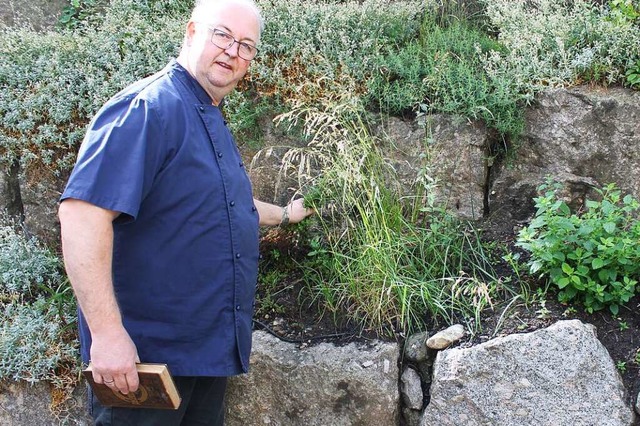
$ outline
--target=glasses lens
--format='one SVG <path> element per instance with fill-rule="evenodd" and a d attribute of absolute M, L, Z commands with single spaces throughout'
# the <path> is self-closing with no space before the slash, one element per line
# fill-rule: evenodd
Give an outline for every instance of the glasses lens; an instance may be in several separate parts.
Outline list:
<path fill-rule="evenodd" d="M 251 60 L 255 57 L 257 53 L 257 49 L 254 47 L 245 43 L 240 43 L 238 53 L 240 57 L 246 60 Z"/>
<path fill-rule="evenodd" d="M 212 31 L 212 36 L 211 40 L 213 44 L 222 49 L 228 49 L 234 43 L 234 39 L 228 34 L 222 31 L 216 29 Z"/>

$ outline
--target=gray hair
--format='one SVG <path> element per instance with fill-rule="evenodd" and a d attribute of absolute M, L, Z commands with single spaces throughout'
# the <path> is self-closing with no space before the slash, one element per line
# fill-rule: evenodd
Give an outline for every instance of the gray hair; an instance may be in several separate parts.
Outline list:
<path fill-rule="evenodd" d="M 217 3 L 237 4 L 247 6 L 251 10 L 252 10 L 258 20 L 260 33 L 264 30 L 264 20 L 261 14 L 261 12 L 254 0 L 197 0 L 194 8 L 191 15 L 191 20 L 197 21 L 200 16 L 206 12 L 208 8 Z"/>

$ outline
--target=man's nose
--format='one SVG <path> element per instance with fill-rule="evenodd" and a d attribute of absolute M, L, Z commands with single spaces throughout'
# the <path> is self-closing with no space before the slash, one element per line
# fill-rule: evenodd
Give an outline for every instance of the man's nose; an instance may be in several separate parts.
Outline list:
<path fill-rule="evenodd" d="M 238 56 L 239 47 L 240 47 L 239 43 L 236 41 L 234 41 L 225 51 L 227 54 L 233 57 Z"/>

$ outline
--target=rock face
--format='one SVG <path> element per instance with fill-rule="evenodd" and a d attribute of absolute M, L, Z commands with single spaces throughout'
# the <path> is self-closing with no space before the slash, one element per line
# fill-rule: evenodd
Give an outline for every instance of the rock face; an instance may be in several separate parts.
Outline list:
<path fill-rule="evenodd" d="M 402 196 L 415 196 L 422 175 L 432 177 L 436 179 L 435 198 L 461 217 L 467 219 L 479 219 L 483 217 L 485 205 L 485 188 L 488 176 L 488 166 L 489 138 L 485 126 L 478 122 L 472 123 L 463 118 L 441 115 L 432 115 L 418 121 L 407 121 L 391 117 L 373 128 L 374 133 L 381 141 L 382 154 L 394 168 L 397 181 L 390 181 L 389 185 L 398 187 Z M 282 202 L 288 200 L 293 194 L 290 188 L 299 188 L 300 184 L 295 177 L 297 173 L 297 165 L 287 168 L 283 166 L 287 149 L 280 144 L 261 151 L 258 156 L 254 157 L 250 169 L 250 176 L 254 186 L 254 192 L 258 198 L 268 201 Z"/>
<path fill-rule="evenodd" d="M 62 0 L 42 0 L 28 1 L 0 0 L 0 27 L 3 24 L 8 26 L 17 25 L 28 23 L 35 29 L 46 29 L 54 26 L 64 6 L 68 5 L 68 1 Z"/>
<path fill-rule="evenodd" d="M 393 164 L 405 195 L 415 195 L 419 182 L 420 176 L 427 175 L 434 178 L 436 182 L 435 193 L 437 200 L 459 216 L 466 219 L 481 219 L 484 212 L 485 187 L 488 175 L 487 159 L 489 150 L 489 140 L 486 128 L 480 122 L 470 123 L 464 118 L 441 115 L 431 115 L 418 121 L 408 122 L 392 117 L 377 130 L 388 142 L 383 148 L 383 153 Z"/>
<path fill-rule="evenodd" d="M 464 118 L 437 115 L 426 117 L 426 132 L 427 141 L 432 144 L 429 164 L 437 183 L 436 191 L 438 200 L 450 210 L 463 219 L 477 220 L 483 218 L 485 208 L 484 204 L 485 192 L 488 176 L 489 139 L 486 127 L 478 122 L 469 122 Z"/>
<path fill-rule="evenodd" d="M 397 425 L 399 420 L 398 367 L 399 350 L 397 345 L 379 342 L 367 347 L 354 344 L 340 347 L 325 343 L 300 350 L 293 344 L 284 342 L 264 332 L 258 331 L 253 334 L 253 348 L 249 375 L 235 377 L 230 382 L 227 397 L 227 413 L 226 422 L 229 426 L 276 425 L 300 426 L 351 425 L 371 425 L 388 426 Z"/>
<path fill-rule="evenodd" d="M 253 186 L 254 196 L 259 200 L 280 205 L 286 205 L 296 193 L 296 188 L 300 188 L 300 183 L 297 178 L 297 170 L 288 170 L 282 165 L 287 163 L 283 158 L 287 153 L 288 147 L 270 147 L 263 150 L 254 156 L 250 164 L 248 171 Z"/>
<path fill-rule="evenodd" d="M 87 413 L 86 405 L 87 401 L 86 389 L 84 385 L 78 387 L 74 392 L 71 398 L 61 407 L 62 411 L 58 416 L 51 413 L 52 395 L 50 387 L 47 383 L 37 383 L 33 385 L 23 383 L 15 384 L 0 383 L 0 425 L 7 426 L 59 425 L 91 426 L 93 422 Z"/>
<path fill-rule="evenodd" d="M 423 413 L 421 426 L 524 425 L 631 425 L 634 419 L 633 409 L 626 403 L 625 390 L 615 366 L 606 349 L 596 338 L 594 327 L 575 320 L 559 322 L 547 328 L 531 333 L 502 337 L 467 349 L 451 349 L 440 352 L 435 360 L 431 389 L 431 401 Z"/>
<path fill-rule="evenodd" d="M 422 390 L 420 376 L 415 370 L 407 367 L 401 377 L 401 393 L 405 407 L 406 407 L 412 410 L 421 410 L 423 406 L 424 395 Z"/>
<path fill-rule="evenodd" d="M 600 187 L 614 181 L 622 191 L 633 195 L 636 199 L 640 198 L 640 104 L 640 92 L 619 88 L 596 90 L 580 87 L 578 88 L 550 90 L 539 95 L 535 106 L 526 110 L 525 132 L 514 159 L 492 171 L 495 180 L 490 188 L 489 211 L 504 220 L 523 221 L 529 219 L 534 211 L 533 199 L 538 185 L 544 182 L 546 176 L 550 176 L 565 184 L 567 200 L 579 207 L 587 196 L 592 197 L 591 185 Z"/>
<path fill-rule="evenodd" d="M 482 124 L 450 116 L 432 115 L 418 121 L 405 121 L 393 117 L 379 125 L 374 132 L 385 142 L 381 148 L 385 156 L 394 167 L 405 195 L 415 195 L 416 182 L 426 173 L 437 181 L 436 198 L 459 216 L 466 219 L 496 218 L 509 226 L 526 221 L 533 215 L 536 189 L 549 175 L 563 184 L 567 201 L 579 208 L 586 198 L 596 196 L 592 188 L 615 182 L 623 192 L 640 199 L 640 169 L 637 165 L 640 158 L 640 92 L 621 88 L 599 89 L 577 87 L 569 89 L 554 89 L 540 94 L 535 105 L 525 110 L 525 130 L 518 144 L 507 159 L 494 165 L 490 155 L 490 134 Z M 266 179 L 253 179 L 257 194 L 266 194 L 270 200 L 286 199 L 289 190 L 278 173 L 281 167 L 282 148 L 278 148 L 271 157 L 256 161 L 254 165 Z M 273 193 L 274 182 L 278 183 L 280 195 Z M 289 184 L 296 185 L 289 174 Z"/>
<path fill-rule="evenodd" d="M 24 220 L 25 227 L 30 233 L 37 235 L 40 240 L 51 245 L 59 241 L 59 230 L 57 214 L 59 200 L 69 175 L 63 172 L 63 176 L 55 176 L 51 173 L 43 174 L 45 172 L 37 172 L 34 170 L 27 170 L 21 174 L 19 181 L 20 185 L 20 193 L 24 211 L 25 221 Z"/>
<path fill-rule="evenodd" d="M 29 234 L 37 236 L 39 240 L 51 246 L 55 245 L 59 240 L 59 226 L 57 214 L 59 200 L 67 180 L 69 173 L 62 172 L 59 177 L 50 171 L 31 169 L 23 171 L 17 163 L 12 164 L 0 163 L 0 210 L 13 218 L 23 220 L 24 228 Z"/>
<path fill-rule="evenodd" d="M 24 206 L 22 199 L 19 180 L 20 172 L 20 165 L 16 162 L 11 163 L 13 164 L 0 163 L 0 206 L 8 217 L 22 219 L 25 217 Z"/>

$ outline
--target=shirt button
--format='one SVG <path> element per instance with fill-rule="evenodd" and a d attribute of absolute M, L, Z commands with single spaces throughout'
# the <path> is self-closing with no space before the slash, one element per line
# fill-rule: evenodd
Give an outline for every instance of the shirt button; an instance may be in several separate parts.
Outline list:
<path fill-rule="evenodd" d="M 236 203 L 234 202 L 236 201 L 232 201 L 229 203 L 231 207 L 234 207 Z"/>
<path fill-rule="evenodd" d="M 252 210 L 253 212 L 257 211 L 257 208 L 254 206 L 252 206 Z"/>
<path fill-rule="evenodd" d="M 223 153 L 220 152 L 217 154 L 219 158 L 222 158 L 223 157 Z"/>
<path fill-rule="evenodd" d="M 235 257 L 239 259 L 241 256 L 241 254 L 240 253 L 236 253 Z"/>
<path fill-rule="evenodd" d="M 238 312 L 241 308 L 241 306 L 240 305 L 236 305 L 236 307 L 235 307 Z"/>
<path fill-rule="evenodd" d="M 203 111 L 205 110 L 203 106 L 200 106 L 199 108 L 201 112 L 205 112 Z"/>

